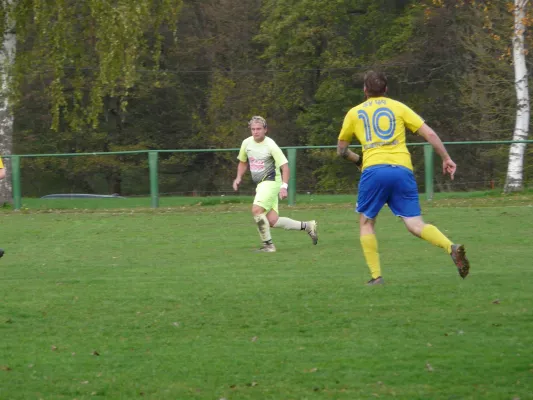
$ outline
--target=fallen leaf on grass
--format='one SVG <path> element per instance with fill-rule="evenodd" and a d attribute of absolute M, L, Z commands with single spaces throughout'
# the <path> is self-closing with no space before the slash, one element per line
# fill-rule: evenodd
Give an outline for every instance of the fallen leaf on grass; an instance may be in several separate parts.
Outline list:
<path fill-rule="evenodd" d="M 51 348 L 52 351 L 57 351 L 58 349 L 58 347 L 54 345 L 52 345 Z"/>
<path fill-rule="evenodd" d="M 314 368 L 307 370 L 308 369 L 304 370 L 304 372 L 309 373 L 313 373 L 318 371 L 318 368 L 314 367 L 316 368 Z"/>
<path fill-rule="evenodd" d="M 429 372 L 433 372 L 434 370 L 432 366 L 431 367 L 430 363 L 426 363 L 426 368 L 428 371 Z"/>
<path fill-rule="evenodd" d="M 0 367 L 0 370 L 6 371 L 10 371 L 12 370 L 9 366 L 5 365 L 4 365 Z"/>
<path fill-rule="evenodd" d="M 498 299 L 494 299 L 496 300 L 492 301 L 492 304 L 500 304 L 500 300 Z"/>
<path fill-rule="evenodd" d="M 97 356 L 99 356 L 100 355 L 98 351 L 96 350 L 95 349 L 92 353 L 92 355 Z"/>
<path fill-rule="evenodd" d="M 256 336 L 252 337 L 251 340 L 252 342 L 256 342 L 258 339 L 258 337 Z"/>

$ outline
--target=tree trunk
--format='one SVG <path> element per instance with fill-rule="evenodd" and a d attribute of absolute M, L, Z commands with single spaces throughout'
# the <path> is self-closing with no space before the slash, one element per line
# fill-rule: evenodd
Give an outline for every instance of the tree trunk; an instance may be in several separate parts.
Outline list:
<path fill-rule="evenodd" d="M 9 69 L 13 62 L 16 49 L 16 36 L 14 30 L 9 26 L 4 35 L 3 47 L 0 50 L 0 82 L 1 86 L 0 101 L 0 155 L 10 155 L 12 151 L 13 120 L 13 116 L 9 107 L 8 95 Z M 11 178 L 10 159 L 4 158 L 3 161 L 7 173 L 6 178 L 0 181 L 0 203 L 12 202 L 12 189 Z"/>
<path fill-rule="evenodd" d="M 513 140 L 527 140 L 528 134 L 530 114 L 529 106 L 528 77 L 524 45 L 524 30 L 525 32 L 524 20 L 526 17 L 526 8 L 529 0 L 515 0 L 514 17 L 513 51 L 513 55 L 515 74 L 515 85 L 517 100 L 516 120 Z M 510 148 L 507 175 L 504 191 L 507 193 L 515 191 L 519 191 L 523 189 L 523 170 L 524 156 L 526 147 L 526 143 L 513 143 Z"/>

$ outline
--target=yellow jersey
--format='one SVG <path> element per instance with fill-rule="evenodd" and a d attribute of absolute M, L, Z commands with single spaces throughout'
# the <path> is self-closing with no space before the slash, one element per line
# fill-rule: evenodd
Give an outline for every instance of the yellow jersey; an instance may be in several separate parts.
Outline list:
<path fill-rule="evenodd" d="M 406 136 L 405 127 L 415 133 L 424 124 L 424 120 L 406 105 L 402 103 L 386 97 L 373 97 L 353 108 L 346 115 L 338 139 L 351 143 L 354 135 L 361 144 L 363 151 L 363 161 L 362 170 L 370 166 L 384 164 L 401 165 L 413 171 L 411 156 L 406 145 Z"/>
<path fill-rule="evenodd" d="M 2 160 L 0 157 L 0 169 L 3 169 L 4 167 L 4 165 Z"/>

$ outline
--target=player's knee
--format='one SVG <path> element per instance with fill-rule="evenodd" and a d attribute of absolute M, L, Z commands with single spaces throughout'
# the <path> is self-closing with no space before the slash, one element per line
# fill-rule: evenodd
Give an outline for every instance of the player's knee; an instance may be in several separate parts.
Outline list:
<path fill-rule="evenodd" d="M 421 219 L 415 218 L 417 219 L 404 219 L 405 224 L 408 231 L 412 234 L 418 237 L 420 237 L 425 224 L 424 223 Z"/>
<path fill-rule="evenodd" d="M 407 228 L 409 232 L 415 236 L 420 237 L 421 235 L 422 229 L 420 229 L 417 227 L 412 226 L 408 226 Z"/>
<path fill-rule="evenodd" d="M 257 205 L 253 205 L 252 208 L 252 215 L 255 216 L 265 213 L 265 209 Z"/>

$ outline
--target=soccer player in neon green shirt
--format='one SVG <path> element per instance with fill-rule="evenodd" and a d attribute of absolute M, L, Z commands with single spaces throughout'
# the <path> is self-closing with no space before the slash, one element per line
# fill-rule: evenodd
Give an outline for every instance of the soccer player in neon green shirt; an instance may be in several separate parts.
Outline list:
<path fill-rule="evenodd" d="M 255 197 L 253 202 L 252 211 L 253 217 L 263 244 L 259 251 L 264 252 L 275 252 L 276 248 L 272 241 L 270 227 L 291 230 L 301 230 L 307 232 L 316 246 L 318 242 L 317 224 L 315 220 L 307 221 L 296 221 L 289 218 L 279 216 L 278 207 L 278 198 L 283 199 L 287 197 L 288 193 L 289 168 L 287 159 L 275 141 L 266 136 L 267 132 L 267 124 L 265 119 L 259 116 L 254 116 L 249 122 L 249 127 L 252 135 L 243 141 L 238 156 L 239 163 L 237 169 L 237 175 L 233 183 L 233 187 L 236 192 L 249 165 L 253 182 L 257 184 Z"/>
<path fill-rule="evenodd" d="M 443 174 L 449 174 L 453 181 L 456 165 L 450 157 L 438 135 L 412 110 L 402 103 L 386 97 L 387 87 L 387 79 L 384 74 L 371 71 L 364 76 L 364 90 L 367 100 L 347 112 L 338 140 L 337 153 L 344 158 L 361 165 L 361 157 L 347 148 L 354 137 L 363 145 L 362 173 L 359 185 L 356 211 L 360 214 L 360 240 L 364 255 L 372 277 L 368 284 L 372 285 L 385 283 L 382 276 L 375 229 L 376 217 L 386 203 L 394 214 L 402 218 L 407 229 L 414 235 L 444 249 L 450 255 L 456 266 L 461 277 L 465 278 L 469 272 L 470 265 L 465 253 L 464 245 L 454 244 L 436 227 L 423 221 L 419 201 L 418 190 L 413 171 L 411 157 L 406 145 L 406 128 L 417 133 L 430 143 L 442 159 Z"/>

